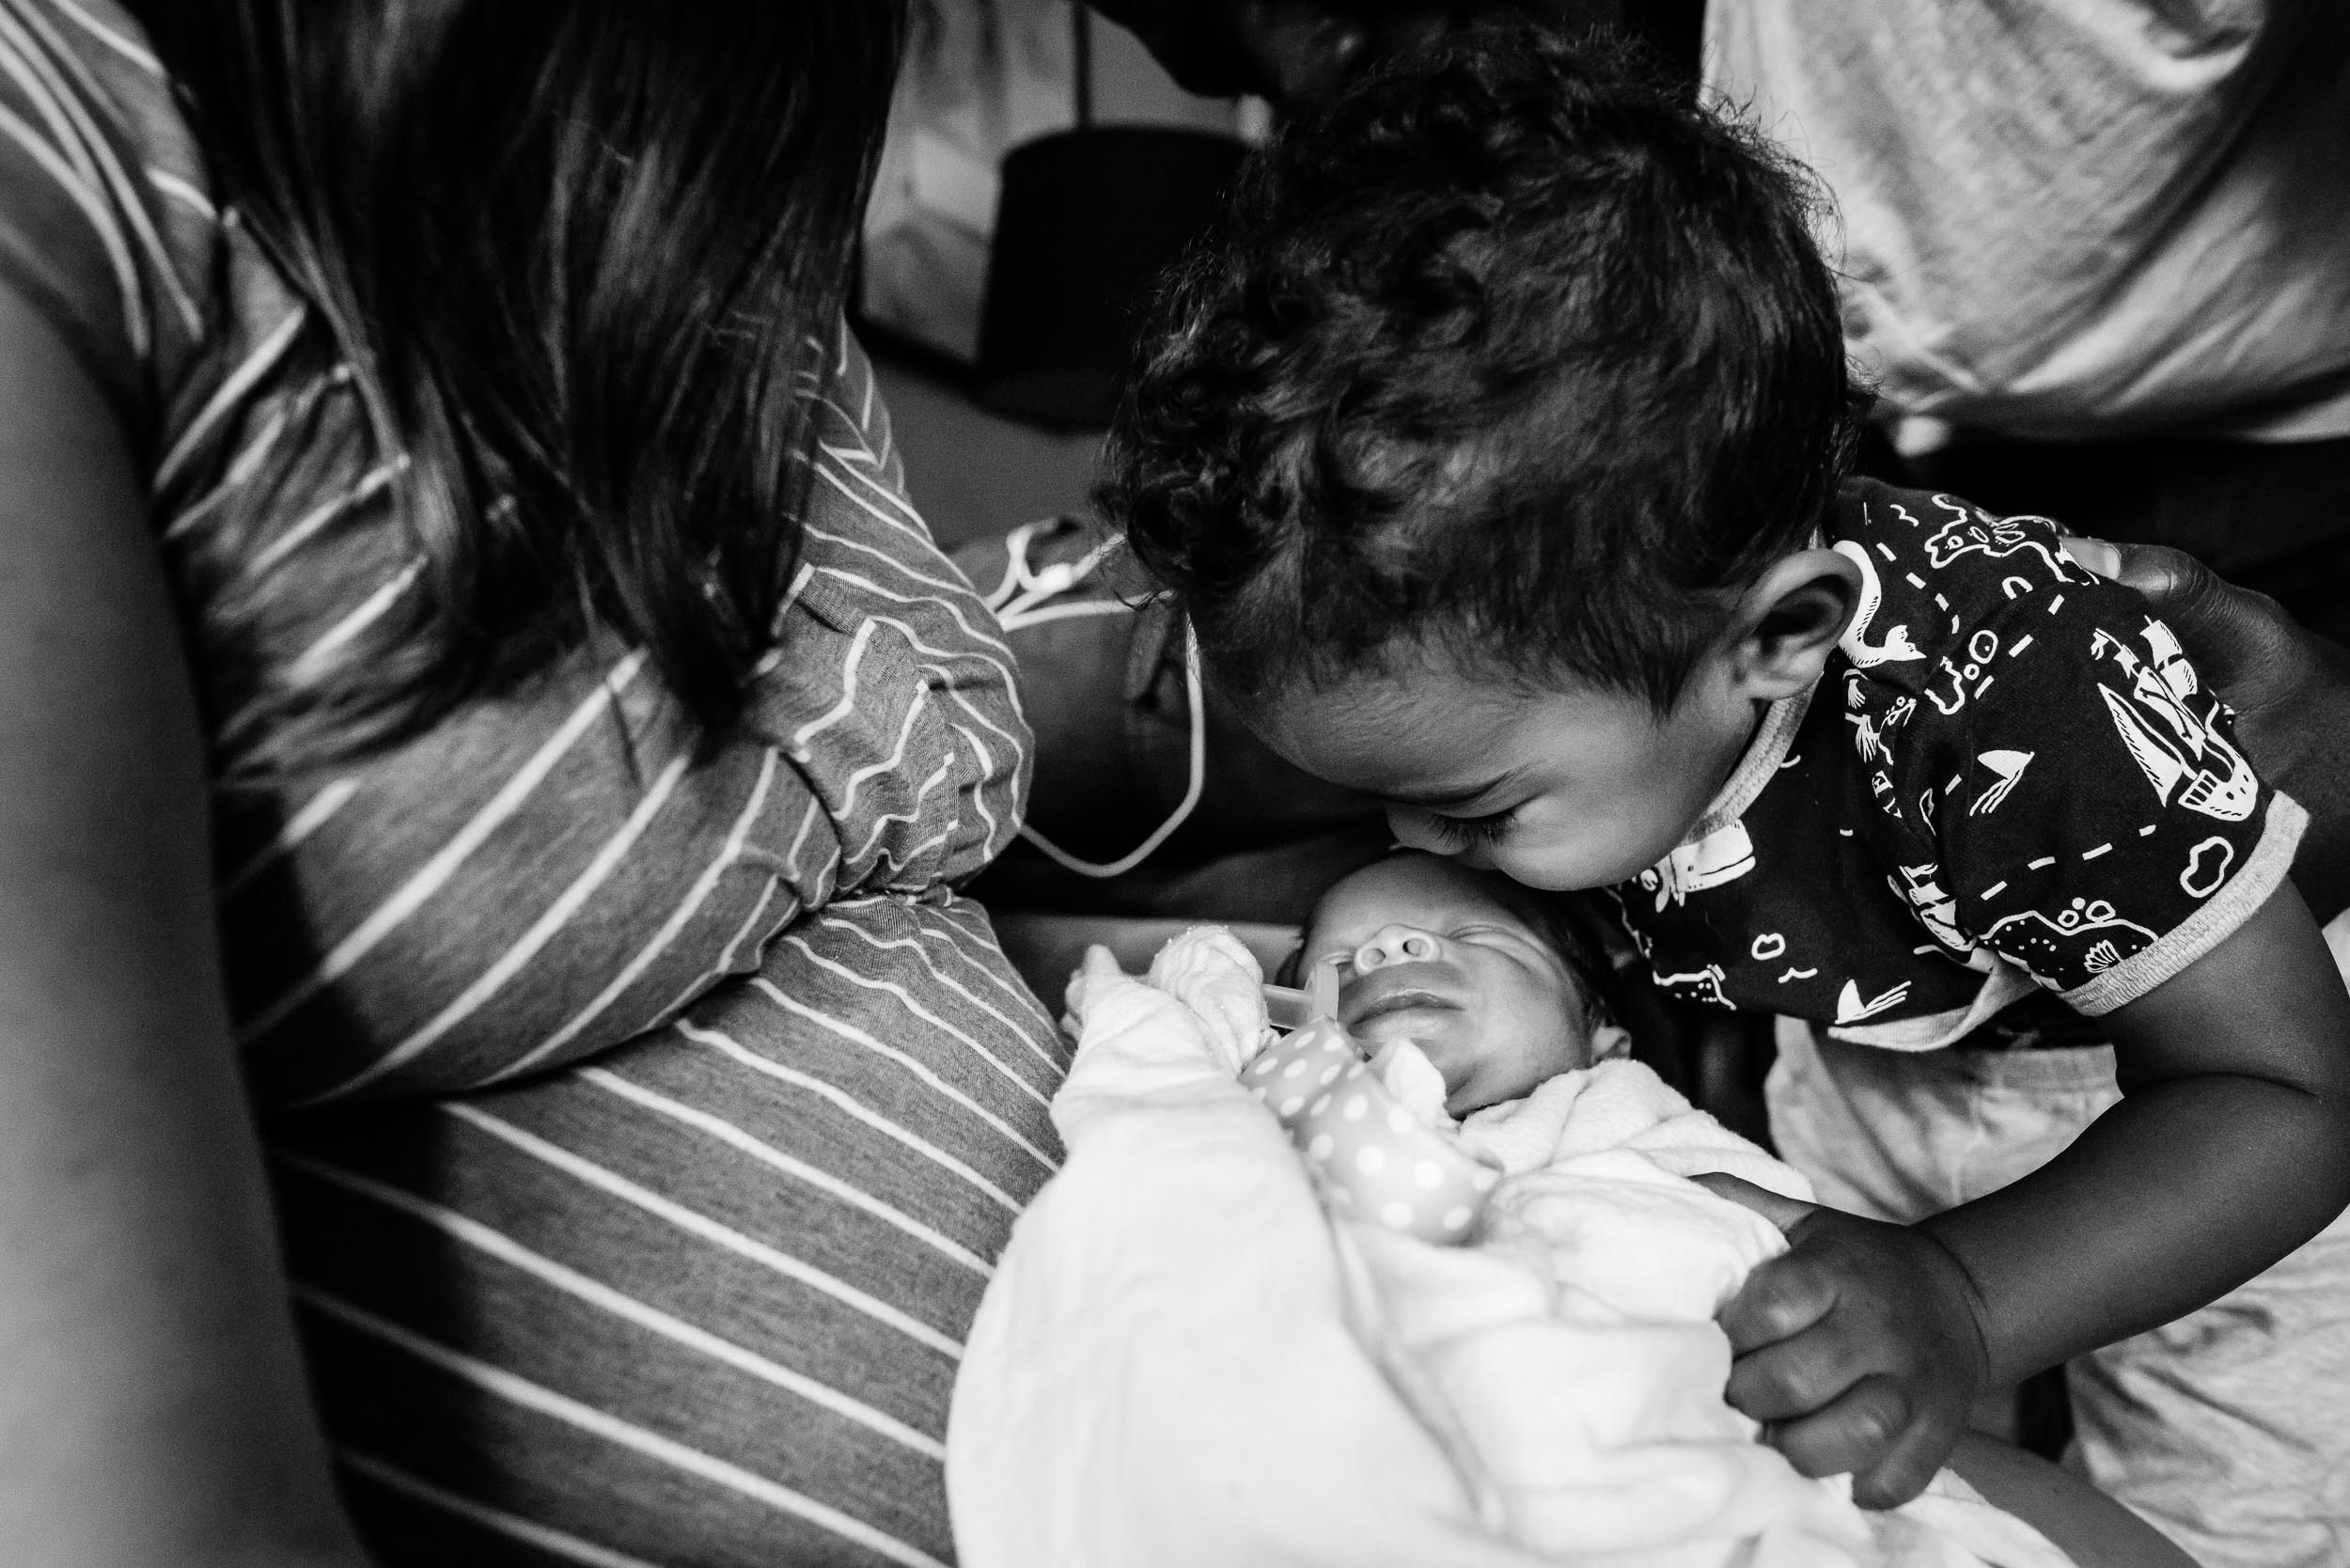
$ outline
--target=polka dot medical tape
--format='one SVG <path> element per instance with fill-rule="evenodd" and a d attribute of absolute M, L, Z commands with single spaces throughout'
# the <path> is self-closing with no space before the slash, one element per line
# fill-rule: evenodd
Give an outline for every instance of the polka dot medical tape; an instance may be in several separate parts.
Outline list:
<path fill-rule="evenodd" d="M 1336 1211 L 1358 1218 L 1368 1218 L 1432 1243 L 1455 1245 L 1469 1237 L 1500 1173 L 1415 1119 L 1372 1074 L 1355 1042 L 1333 1017 L 1320 1015 L 1264 1048 L 1241 1077 L 1283 1124 Z"/>

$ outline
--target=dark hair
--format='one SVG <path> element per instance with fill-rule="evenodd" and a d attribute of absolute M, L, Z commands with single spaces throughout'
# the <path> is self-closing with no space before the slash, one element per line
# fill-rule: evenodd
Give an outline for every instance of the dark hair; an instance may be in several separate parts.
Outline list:
<path fill-rule="evenodd" d="M 1817 208 L 1808 178 L 1749 129 L 1698 104 L 1621 42 L 1503 21 L 1468 27 L 1421 57 L 1392 61 L 1278 133 L 1244 172 L 1220 233 L 1195 250 L 1169 286 L 1113 440 L 1100 501 L 1144 565 L 1189 611 L 1213 679 L 1243 703 L 1381 666 L 1405 650 L 1435 650 L 1475 670 L 1540 681 L 1566 676 L 1669 707 L 1693 664 L 1722 629 L 1731 591 L 1811 535 L 1844 470 L 1863 397 L 1848 380 L 1833 280 L 1809 231 Z"/>
<path fill-rule="evenodd" d="M 261 702 L 346 744 L 389 739 L 608 630 L 646 647 L 669 689 L 712 734 L 738 717 L 751 667 L 775 638 L 812 477 L 813 411 L 831 363 L 852 248 L 883 131 L 905 20 L 901 2 L 865 0 L 133 0 L 188 103 L 220 189 L 331 328 L 334 349 L 354 368 L 379 448 L 408 455 L 401 499 L 425 563 L 422 585 L 324 691 L 265 690 Z"/>

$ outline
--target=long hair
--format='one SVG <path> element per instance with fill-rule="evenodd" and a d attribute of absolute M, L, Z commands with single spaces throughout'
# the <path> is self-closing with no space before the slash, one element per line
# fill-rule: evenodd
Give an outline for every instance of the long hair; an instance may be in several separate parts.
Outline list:
<path fill-rule="evenodd" d="M 263 692 L 335 742 L 364 745 L 412 731 L 471 695 L 517 680 L 603 630 L 636 641 L 708 735 L 738 718 L 751 667 L 775 638 L 812 475 L 813 409 L 826 369 L 905 29 L 903 0 L 132 0 L 184 96 L 220 190 L 331 327 L 337 351 L 355 370 L 377 445 L 409 457 L 400 483 L 424 561 L 423 588 L 322 693 Z"/>

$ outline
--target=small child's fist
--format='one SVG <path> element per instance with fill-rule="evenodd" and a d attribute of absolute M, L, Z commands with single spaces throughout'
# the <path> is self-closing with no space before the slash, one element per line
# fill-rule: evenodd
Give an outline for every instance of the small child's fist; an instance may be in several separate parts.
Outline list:
<path fill-rule="evenodd" d="M 1222 926 L 1200 926 L 1187 930 L 1165 945 L 1154 958 L 1148 978 L 1151 985 L 1177 998 L 1199 1018 L 1227 1069 L 1236 1074 L 1262 1045 L 1267 1024 L 1261 966 L 1245 944 Z"/>
<path fill-rule="evenodd" d="M 1821 1208 L 1785 1218 L 1790 1251 L 1759 1266 L 1717 1316 L 1737 1356 L 1725 1395 L 1732 1405 L 1766 1426 L 1766 1439 L 1806 1475 L 1853 1474 L 1855 1501 L 1871 1508 L 1895 1507 L 1921 1492 L 1948 1458 L 1987 1375 L 1988 1356 L 1975 1289 L 1954 1258 L 1929 1233 Z"/>

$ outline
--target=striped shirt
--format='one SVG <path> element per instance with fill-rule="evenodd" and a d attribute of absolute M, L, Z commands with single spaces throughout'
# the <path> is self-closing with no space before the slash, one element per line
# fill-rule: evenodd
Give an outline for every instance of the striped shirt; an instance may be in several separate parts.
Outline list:
<path fill-rule="evenodd" d="M 960 1339 L 1014 1214 L 1058 1157 L 1043 1110 L 1064 1062 L 1052 1025 L 1001 958 L 983 911 L 952 891 L 1010 839 L 1025 802 L 1028 739 L 1001 632 L 914 512 L 868 367 L 845 334 L 833 355 L 804 549 L 782 629 L 736 735 L 705 755 L 639 650 L 612 641 L 581 650 L 510 694 L 477 700 L 412 740 L 350 762 L 251 781 L 263 682 L 327 679 L 423 572 L 400 483 L 404 456 L 378 446 L 333 337 L 223 203 L 144 36 L 112 0 L 0 0 L 0 277 L 49 315 L 115 406 L 141 469 L 212 745 L 219 907 L 234 1017 L 266 1124 L 311 1363 L 354 1513 L 385 1562 L 934 1562 L 948 1559 L 938 1448 Z"/>

